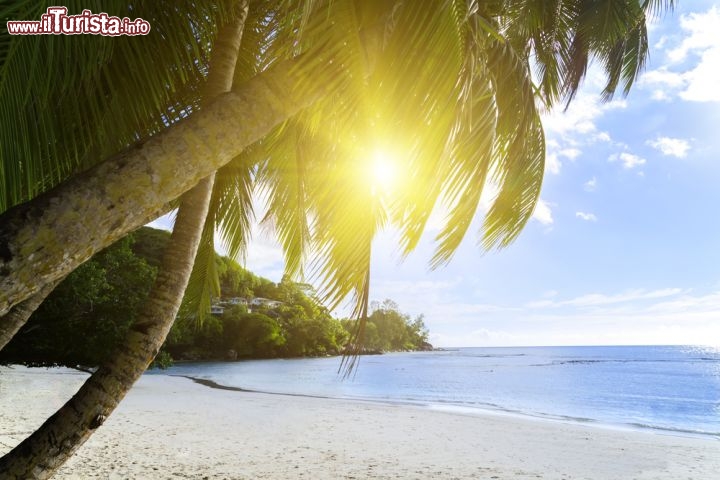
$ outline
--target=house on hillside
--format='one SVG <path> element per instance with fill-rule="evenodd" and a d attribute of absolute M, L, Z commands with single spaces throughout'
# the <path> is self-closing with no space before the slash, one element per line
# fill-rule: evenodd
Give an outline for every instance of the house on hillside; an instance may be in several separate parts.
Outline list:
<path fill-rule="evenodd" d="M 210 312 L 211 315 L 222 316 L 226 308 L 234 306 L 243 305 L 248 308 L 247 309 L 248 314 L 252 312 L 252 307 L 260 307 L 272 309 L 278 307 L 284 303 L 279 301 L 260 297 L 255 297 L 250 299 L 241 297 L 233 297 L 223 300 L 213 301 Z"/>
<path fill-rule="evenodd" d="M 250 301 L 246 298 L 240 297 L 233 297 L 226 300 L 225 303 L 229 305 L 243 305 L 248 306 Z"/>
<path fill-rule="evenodd" d="M 255 297 L 250 300 L 249 305 L 257 307 L 276 308 L 284 303 L 276 300 L 259 297 Z"/>

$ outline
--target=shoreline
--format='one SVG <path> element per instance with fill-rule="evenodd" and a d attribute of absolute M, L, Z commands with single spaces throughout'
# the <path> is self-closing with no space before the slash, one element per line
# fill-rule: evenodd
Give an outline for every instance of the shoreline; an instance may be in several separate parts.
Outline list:
<path fill-rule="evenodd" d="M 213 380 L 185 375 L 156 373 L 152 375 L 162 375 L 187 379 L 206 388 L 244 393 L 254 393 L 266 395 L 273 395 L 346 401 L 351 402 L 361 402 L 382 405 L 393 405 L 414 407 L 452 414 L 471 416 L 475 417 L 489 415 L 505 416 L 522 419 L 571 425 L 586 426 L 622 432 L 642 432 L 650 434 L 687 438 L 707 439 L 714 441 L 720 441 L 720 433 L 702 432 L 693 430 L 632 423 L 610 423 L 590 418 L 583 418 L 554 415 L 537 412 L 527 412 L 489 405 L 477 407 L 473 406 L 466 406 L 450 402 L 444 403 L 433 403 L 409 400 L 379 399 L 367 397 L 338 396 L 266 391 L 233 386 L 218 383 Z"/>
<path fill-rule="evenodd" d="M 244 479 L 309 478 L 321 480 L 378 478 L 505 479 L 556 479 L 615 480 L 622 478 L 645 480 L 714 480 L 720 470 L 720 443 L 715 440 L 599 428 L 595 425 L 583 425 L 496 414 L 467 414 L 441 411 L 426 407 L 354 400 L 292 396 L 209 388 L 186 379 L 163 375 L 144 375 L 109 419 L 54 477 L 61 480 L 93 478 L 110 479 Z M 88 375 L 74 371 L 16 368 L 0 368 L 0 455 L 8 451 L 51 415 L 82 383 Z"/>

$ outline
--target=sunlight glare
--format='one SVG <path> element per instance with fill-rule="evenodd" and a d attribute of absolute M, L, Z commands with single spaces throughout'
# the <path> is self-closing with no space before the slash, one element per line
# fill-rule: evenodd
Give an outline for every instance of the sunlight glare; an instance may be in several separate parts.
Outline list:
<path fill-rule="evenodd" d="M 385 152 L 381 150 L 376 150 L 373 155 L 371 169 L 372 181 L 382 189 L 387 190 L 395 186 L 398 172 L 394 159 Z"/>

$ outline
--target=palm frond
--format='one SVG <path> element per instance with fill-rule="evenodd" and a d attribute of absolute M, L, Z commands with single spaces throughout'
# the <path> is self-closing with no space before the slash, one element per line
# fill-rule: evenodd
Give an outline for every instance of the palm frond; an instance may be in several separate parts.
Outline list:
<path fill-rule="evenodd" d="M 214 228 L 220 235 L 220 240 L 231 258 L 243 260 L 250 240 L 251 226 L 254 219 L 253 201 L 255 177 L 255 165 L 243 157 L 238 157 L 219 170 L 216 176 L 216 182 L 213 194 L 212 206 L 216 208 L 216 214 Z"/>
<path fill-rule="evenodd" d="M 451 149 L 448 141 L 452 130 L 456 125 L 456 106 L 462 99 L 458 98 L 458 78 L 464 66 L 467 38 L 467 16 L 460 14 L 461 8 L 452 8 L 454 3 L 449 2 L 441 9 L 429 2 L 423 5 L 405 4 L 395 14 L 395 26 L 388 40 L 373 78 L 380 110 L 377 122 L 393 132 L 392 142 L 397 144 L 403 160 L 406 183 L 412 187 L 399 192 L 399 198 L 392 217 L 402 230 L 402 251 L 406 254 L 413 250 L 418 243 L 430 214 L 442 192 L 442 179 L 448 174 Z"/>
<path fill-rule="evenodd" d="M 515 239 L 531 216 L 540 193 L 544 171 L 545 149 L 544 135 L 539 115 L 534 102 L 534 89 L 530 79 L 528 63 L 515 53 L 510 45 L 495 44 L 490 50 L 488 67 L 496 93 L 495 98 L 498 109 L 493 181 L 499 188 L 499 192 L 484 221 L 482 246 L 487 249 L 507 246 Z"/>
<path fill-rule="evenodd" d="M 261 189 L 269 201 L 264 223 L 273 227 L 285 252 L 287 273 L 303 276 L 308 257 L 310 274 L 325 287 L 322 299 L 334 307 L 350 296 L 358 326 L 351 353 L 360 351 L 368 306 L 372 242 L 377 232 L 391 223 L 401 231 L 400 249 L 405 256 L 417 246 L 432 211 L 440 202 L 451 208 L 430 264 L 435 267 L 450 261 L 476 215 L 484 186 L 491 181 L 499 191 L 484 219 L 480 244 L 487 249 L 505 247 L 515 239 L 532 214 L 541 190 L 545 152 L 544 137 L 538 109 L 573 101 L 592 61 L 603 66 L 608 80 L 602 98 L 608 101 L 620 87 L 626 95 L 644 66 L 647 55 L 646 17 L 674 7 L 674 0 L 617 1 L 613 0 L 496 0 L 252 0 L 234 80 L 245 81 L 284 59 L 295 59 L 296 95 L 314 89 L 318 67 L 332 65 L 325 97 L 274 130 L 218 172 L 208 220 L 188 297 L 201 315 L 209 309 L 210 296 L 218 293 L 212 246 L 216 229 L 233 257 L 242 256 L 249 239 L 253 193 Z M 234 1 L 208 2 L 80 2 L 71 0 L 69 10 L 85 8 L 149 20 L 153 31 L 148 37 L 121 38 L 71 37 L 0 37 L 0 211 L 33 196 L 113 152 L 168 127 L 200 108 L 200 91 L 208 71 L 208 58 L 217 29 L 233 17 Z M 374 147 L 390 143 L 397 154 L 405 185 L 390 196 L 380 192 L 366 172 Z M 21 1 L 0 3 L 1 19 L 37 19 L 48 4 Z M 530 70 L 535 67 L 539 85 L 532 84 Z M 343 363 L 353 369 L 354 357 Z"/>
<path fill-rule="evenodd" d="M 292 119 L 277 133 L 281 136 L 273 142 L 273 153 L 260 171 L 258 182 L 263 185 L 267 202 L 267 211 L 262 223 L 273 230 L 284 252 L 285 258 L 285 273 L 292 278 L 304 278 L 303 269 L 311 242 L 310 212 L 308 206 L 306 187 L 308 144 L 299 130 L 303 128 L 298 119 Z"/>
<path fill-rule="evenodd" d="M 0 110 L 0 184 L 4 185 L 0 199 L 0 211 L 37 195 L 76 172 L 96 163 L 130 144 L 159 131 L 187 115 L 197 106 L 198 90 L 206 74 L 208 52 L 217 29 L 235 15 L 231 0 L 210 5 L 203 2 L 126 2 L 116 1 L 66 2 L 69 13 L 80 13 L 84 7 L 123 17 L 142 17 L 152 24 L 150 35 L 135 37 L 103 37 L 88 35 L 7 36 L 5 21 L 0 26 Z M 35 20 L 54 2 L 15 2 L 0 7 L 3 18 Z"/>
<path fill-rule="evenodd" d="M 220 298 L 220 287 L 215 255 L 214 234 L 215 215 L 210 211 L 205 223 L 190 279 L 184 295 L 182 311 L 187 312 L 194 321 L 196 327 L 201 327 L 211 310 L 212 298 Z"/>
<path fill-rule="evenodd" d="M 666 12 L 672 11 L 674 9 L 677 2 L 674 0 L 643 0 L 641 3 L 643 10 L 653 17 L 659 16 Z"/>

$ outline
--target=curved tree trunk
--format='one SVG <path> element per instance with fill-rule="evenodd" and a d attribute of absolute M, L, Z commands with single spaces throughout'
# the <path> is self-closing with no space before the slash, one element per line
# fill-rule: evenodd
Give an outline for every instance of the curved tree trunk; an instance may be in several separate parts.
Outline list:
<path fill-rule="evenodd" d="M 24 301 L 14 306 L 4 317 L 0 318 L 0 351 L 4 348 L 29 319 L 32 314 L 61 281 L 61 280 L 45 285 L 31 297 Z"/>
<path fill-rule="evenodd" d="M 0 318 L 0 351 L 4 348 L 27 322 L 32 314 L 42 303 L 53 290 L 66 278 L 64 277 L 42 287 L 39 291 L 27 299 L 17 304 L 9 310 L 6 315 Z M 147 220 L 149 221 L 160 215 L 166 214 L 172 210 L 171 203 L 168 203 L 158 210 L 157 216 L 155 214 Z"/>
<path fill-rule="evenodd" d="M 208 207 L 213 180 L 212 175 L 185 195 L 175 223 L 172 236 L 163 256 L 163 262 L 150 295 L 138 317 L 113 357 L 96 371 L 70 400 L 29 437 L 0 459 L 0 470 L 3 479 L 27 480 L 49 478 L 89 437 L 107 418 L 142 374 L 158 352 L 168 333 L 179 307 L 191 270 Z"/>
<path fill-rule="evenodd" d="M 45 285 L 63 277 L 95 253 L 157 216 L 168 202 L 178 197 L 268 133 L 276 126 L 326 94 L 327 80 L 339 68 L 328 59 L 313 59 L 313 70 L 295 68 L 304 59 L 295 59 L 279 63 L 227 93 L 223 94 L 209 105 L 140 145 L 135 146 L 87 171 L 68 180 L 43 195 L 0 214 L 0 315 L 38 291 Z M 297 85 L 302 83 L 304 91 L 299 95 Z M 302 82 L 302 78 L 313 78 L 312 82 Z"/>
<path fill-rule="evenodd" d="M 71 399 L 36 431 L 0 460 L 0 471 L 5 479 L 48 479 L 92 434 L 112 412 L 153 360 L 166 338 L 176 316 L 191 273 L 209 206 L 215 174 L 213 173 L 183 196 L 170 241 L 163 255 L 163 261 L 148 299 L 126 337 L 113 356 L 94 373 Z M 205 92 L 205 98 L 216 96 L 231 87 L 237 55 L 248 4 L 243 0 L 243 13 L 235 24 L 227 27 L 220 34 L 214 49 L 211 70 Z"/>
<path fill-rule="evenodd" d="M 113 236 L 105 238 L 101 246 L 92 245 L 93 251 L 86 257 L 75 263 L 68 265 L 66 254 L 63 254 L 63 269 L 65 273 L 56 280 L 44 284 L 40 274 L 32 282 L 23 286 L 30 290 L 39 289 L 34 293 L 24 297 L 26 299 L 18 303 L 9 296 L 10 292 L 0 290 L 0 351 L 4 348 L 28 320 L 32 314 L 65 276 L 98 251 L 123 237 L 127 233 L 170 211 L 170 202 L 180 194 L 172 198 L 167 198 L 163 204 L 146 209 L 144 217 L 133 219 L 137 224 L 124 232 L 118 232 Z M 241 31 L 236 37 L 228 31 L 228 35 L 219 35 L 214 46 L 208 78 L 203 90 L 203 100 L 208 103 L 231 90 L 234 72 L 226 74 L 213 74 L 213 72 L 223 72 L 226 65 L 234 70 L 241 37 Z M 4 250 L 12 251 L 10 244 L 4 245 L 2 240 L 8 236 L 4 228 L 0 227 L 0 282 L 5 281 L 3 271 L 9 268 L 3 264 Z M 0 216 L 0 225 L 6 221 L 10 224 L 10 219 L 5 219 L 16 210 L 12 209 Z M 32 209 L 22 206 L 17 207 L 21 214 L 27 215 Z M 34 262 L 40 260 L 37 255 L 31 254 L 26 259 Z M 49 245 L 38 244 L 37 247 L 41 253 Z M 247 11 L 247 2 L 242 0 L 240 9 Z M 78 221 L 74 228 L 84 228 L 84 222 Z M 4 305 L 6 295 L 14 306 Z M 59 243 L 60 248 L 68 251 L 68 244 Z M 203 165 L 207 158 L 199 158 L 196 163 Z M 77 240 L 72 245 L 83 246 L 83 240 Z M 34 205 L 36 199 L 28 203 Z M 23 242 L 26 249 L 30 246 Z M 43 208 L 40 204 L 35 209 Z M 109 213 L 116 209 L 109 208 Z"/>

